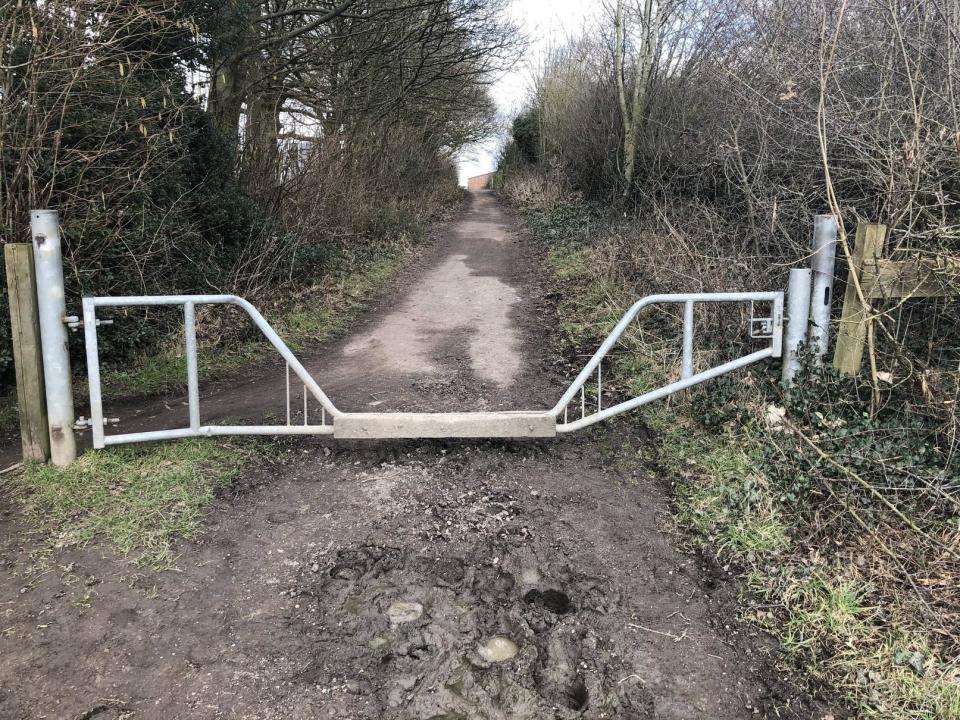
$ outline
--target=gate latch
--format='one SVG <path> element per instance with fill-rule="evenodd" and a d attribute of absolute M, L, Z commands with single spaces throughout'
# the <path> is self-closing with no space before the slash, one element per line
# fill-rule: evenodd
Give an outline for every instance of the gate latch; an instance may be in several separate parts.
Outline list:
<path fill-rule="evenodd" d="M 753 339 L 769 339 L 773 338 L 774 332 L 774 321 L 772 317 L 756 317 L 755 310 L 755 303 L 751 300 L 750 307 L 749 330 L 749 336 Z"/>

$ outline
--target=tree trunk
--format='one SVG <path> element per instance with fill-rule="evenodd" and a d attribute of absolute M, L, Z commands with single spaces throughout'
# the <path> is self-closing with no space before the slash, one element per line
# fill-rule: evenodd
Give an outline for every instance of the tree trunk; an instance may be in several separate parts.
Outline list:
<path fill-rule="evenodd" d="M 266 91 L 262 93 L 252 93 L 247 97 L 244 154 L 242 180 L 248 191 L 266 207 L 274 209 L 279 201 L 281 180 L 280 175 L 280 158 L 278 141 L 280 130 L 280 110 L 284 99 L 278 91 Z"/>
<path fill-rule="evenodd" d="M 208 108 L 215 127 L 236 147 L 239 141 L 239 128 L 242 105 L 244 101 L 246 73 L 243 61 L 228 58 L 216 65 L 217 68 L 211 80 L 208 96 Z"/>
<path fill-rule="evenodd" d="M 627 198 L 631 194 L 635 175 L 638 132 L 641 128 L 648 87 L 656 65 L 661 19 L 660 10 L 657 0 L 644 0 L 642 15 L 640 19 L 642 38 L 634 66 L 632 91 L 628 103 L 625 58 L 627 50 L 627 32 L 623 0 L 617 0 L 615 13 L 614 62 L 615 80 L 623 132 L 623 197 Z"/>

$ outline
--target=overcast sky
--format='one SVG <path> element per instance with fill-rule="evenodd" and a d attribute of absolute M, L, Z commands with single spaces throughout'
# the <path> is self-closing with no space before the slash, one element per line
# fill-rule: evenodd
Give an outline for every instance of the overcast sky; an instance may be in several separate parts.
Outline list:
<path fill-rule="evenodd" d="M 511 118 L 522 105 L 531 84 L 532 68 L 536 67 L 543 52 L 552 44 L 559 44 L 569 36 L 577 34 L 582 28 L 585 18 L 600 8 L 600 0 L 513 0 L 510 10 L 511 16 L 531 42 L 524 59 L 512 70 L 497 80 L 492 89 L 492 94 L 500 112 L 504 117 Z M 494 139 L 487 143 L 463 152 L 458 166 L 461 184 L 465 184 L 465 178 L 495 169 L 496 156 L 502 139 Z"/>

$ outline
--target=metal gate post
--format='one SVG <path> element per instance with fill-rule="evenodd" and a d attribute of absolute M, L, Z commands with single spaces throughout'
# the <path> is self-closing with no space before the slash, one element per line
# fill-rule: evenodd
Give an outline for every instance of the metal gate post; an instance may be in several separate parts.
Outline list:
<path fill-rule="evenodd" d="M 815 215 L 812 242 L 812 270 L 813 274 L 810 307 L 810 343 L 818 360 L 822 360 L 827 352 L 832 301 L 838 225 L 834 215 Z"/>
<path fill-rule="evenodd" d="M 67 340 L 65 296 L 58 214 L 55 210 L 40 209 L 31 211 L 31 226 L 37 285 L 40 330 L 52 461 L 57 466 L 67 466 L 76 459 L 76 442 L 74 432 L 74 411 L 71 372 Z"/>
<path fill-rule="evenodd" d="M 787 322 L 782 371 L 782 382 L 787 387 L 791 387 L 795 376 L 799 369 L 800 365 L 798 354 L 800 345 L 807 340 L 811 290 L 811 270 L 803 268 L 790 269 L 787 300 Z"/>

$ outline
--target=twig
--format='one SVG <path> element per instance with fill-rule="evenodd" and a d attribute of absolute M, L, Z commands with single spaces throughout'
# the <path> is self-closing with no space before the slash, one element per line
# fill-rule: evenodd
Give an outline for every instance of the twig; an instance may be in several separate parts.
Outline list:
<path fill-rule="evenodd" d="M 687 632 L 685 629 L 680 636 L 678 636 L 668 632 L 660 631 L 636 624 L 628 624 L 629 628 L 642 630 L 659 635 L 671 638 L 675 642 L 679 642 L 687 637 Z"/>

